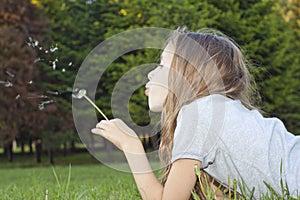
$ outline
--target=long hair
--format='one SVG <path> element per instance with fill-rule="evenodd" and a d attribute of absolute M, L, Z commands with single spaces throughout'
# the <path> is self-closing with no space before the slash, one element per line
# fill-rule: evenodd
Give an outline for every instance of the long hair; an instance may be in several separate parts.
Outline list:
<path fill-rule="evenodd" d="M 161 125 L 160 158 L 165 167 L 162 176 L 162 184 L 164 185 L 167 179 L 171 166 L 170 162 L 172 155 L 173 139 L 176 126 L 176 120 L 179 112 L 182 106 L 191 102 L 198 98 L 213 94 L 220 94 L 228 97 L 232 99 L 239 99 L 243 105 L 250 109 L 254 108 L 250 97 L 253 91 L 250 83 L 251 79 L 245 60 L 239 46 L 230 38 L 219 32 L 208 30 L 197 32 L 187 32 L 182 29 L 177 29 L 171 36 L 167 42 L 168 49 L 171 49 L 174 54 L 170 69 L 168 82 L 169 88 L 169 92 L 164 103 L 162 114 Z"/>

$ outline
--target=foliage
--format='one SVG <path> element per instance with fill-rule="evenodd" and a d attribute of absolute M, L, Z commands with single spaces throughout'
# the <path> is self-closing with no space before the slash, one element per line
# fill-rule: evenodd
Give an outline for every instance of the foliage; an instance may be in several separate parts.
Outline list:
<path fill-rule="evenodd" d="M 276 116 L 283 120 L 290 132 L 300 135 L 299 74 L 300 59 L 298 55 L 300 48 L 299 42 L 298 9 L 299 5 L 294 1 L 251 0 L 247 1 L 229 0 L 168 0 L 160 2 L 152 0 L 119 0 L 88 0 L 84 1 L 62 0 L 32 0 L 33 5 L 27 0 L 20 3 L 15 0 L 6 0 L 1 2 L 0 13 L 0 27 L 2 34 L 0 45 L 8 47 L 2 49 L 1 58 L 3 72 L 0 77 L 14 81 L 4 73 L 7 68 L 13 71 L 20 80 L 14 82 L 15 87 L 35 77 L 35 83 L 30 90 L 26 88 L 6 88 L 0 91 L 0 97 L 1 105 L 10 105 L 17 101 L 8 109 L 4 106 L 0 107 L 1 113 L 8 113 L 0 116 L 1 131 L 11 140 L 17 137 L 28 138 L 28 132 L 35 137 L 43 137 L 45 146 L 60 146 L 56 141 L 65 142 L 69 140 L 74 140 L 75 133 L 70 138 L 64 136 L 66 131 L 73 132 L 74 128 L 71 113 L 71 99 L 70 94 L 53 98 L 57 103 L 46 107 L 45 111 L 29 112 L 29 108 L 36 108 L 37 102 L 22 98 L 15 102 L 16 95 L 23 91 L 22 96 L 26 96 L 28 92 L 44 93 L 48 90 L 57 91 L 63 91 L 72 88 L 76 73 L 89 52 L 101 42 L 118 33 L 136 28 L 149 27 L 160 27 L 174 29 L 178 26 L 187 26 L 192 32 L 207 27 L 219 30 L 233 38 L 242 48 L 248 60 L 262 98 L 262 108 L 270 116 Z M 158 62 L 159 50 L 144 49 L 133 51 L 123 55 L 110 65 L 103 75 L 97 89 L 96 103 L 109 117 L 113 117 L 111 110 L 111 95 L 118 80 L 131 69 L 142 64 Z M 150 119 L 143 85 L 134 91 L 127 108 L 134 122 L 140 125 L 148 125 Z M 45 55 L 40 51 L 28 48 L 25 43 L 29 36 L 37 40 L 44 46 L 52 47 L 57 46 L 58 50 L 50 55 Z M 128 80 L 128 84 L 133 84 L 137 82 L 146 81 L 145 73 Z M 44 58 L 44 62 L 38 62 L 33 66 L 34 58 Z M 57 59 L 56 70 L 51 65 L 51 61 Z M 21 134 L 18 129 L 21 125 L 25 127 Z M 20 120 L 12 120 L 20 114 Z M 32 127 L 36 127 L 40 125 L 32 134 Z M 48 22 L 47 31 L 43 28 Z M 92 74 L 99 74 L 99 71 L 93 71 Z M 41 10 L 45 18 L 41 19 Z M 57 124 L 57 129 L 51 126 Z M 84 116 L 87 111 L 82 111 Z M 3 133 L 1 140 L 4 141 Z M 49 131 L 42 134 L 45 130 Z"/>
<path fill-rule="evenodd" d="M 217 194 L 220 190 L 222 186 L 220 185 L 218 188 L 214 189 L 213 186 L 206 176 L 204 176 L 204 183 L 201 182 L 203 174 L 201 170 L 200 170 L 198 166 L 195 166 L 195 172 L 199 181 L 200 189 L 205 199 L 208 200 L 222 198 L 232 200 L 249 200 L 254 198 L 253 196 L 255 189 L 254 187 L 249 193 L 249 190 L 242 182 L 238 184 L 236 180 L 230 180 L 230 177 L 228 177 L 228 182 L 229 184 L 224 191 L 221 191 L 223 193 L 223 197 L 217 196 Z M 281 194 L 275 191 L 269 183 L 265 182 L 264 183 L 269 191 L 265 194 L 261 194 L 259 199 L 265 200 L 282 199 L 297 200 L 297 199 L 289 194 L 288 185 L 283 183 L 283 181 L 281 178 L 280 184 L 282 192 Z M 194 191 L 192 191 L 192 195 L 194 200 L 200 200 L 200 196 Z M 241 190 L 241 194 L 239 193 L 237 189 L 237 184 Z M 298 196 L 298 199 L 300 199 L 300 196 Z"/>
<path fill-rule="evenodd" d="M 1 146 L 5 146 L 10 144 L 16 138 L 20 140 L 28 139 L 29 130 L 37 126 L 32 124 L 33 119 L 40 117 L 37 111 L 37 102 L 26 97 L 36 95 L 39 91 L 39 87 L 30 83 L 35 79 L 37 70 L 33 66 L 36 53 L 26 45 L 27 40 L 30 35 L 42 40 L 43 30 L 47 24 L 47 20 L 43 19 L 39 10 L 30 4 L 30 0 L 25 0 L 21 2 L 16 2 L 12 0 L 4 0 L 0 2 L 0 44 L 1 48 L 0 53 L 0 66 L 1 70 L 0 75 L 1 82 L 0 99 L 1 105 L 0 109 L 1 113 L 0 120 L 2 125 L 0 131 Z M 6 85 L 2 83 L 6 81 Z"/>

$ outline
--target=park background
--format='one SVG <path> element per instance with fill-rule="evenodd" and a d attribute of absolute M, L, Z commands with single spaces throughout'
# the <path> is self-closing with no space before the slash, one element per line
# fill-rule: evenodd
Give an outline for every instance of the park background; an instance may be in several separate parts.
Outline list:
<path fill-rule="evenodd" d="M 260 94 L 256 99 L 265 116 L 281 118 L 288 130 L 296 135 L 300 134 L 300 94 L 299 90 L 300 76 L 300 0 L 168 0 L 164 1 L 148 0 L 29 0 L 1 0 L 0 5 L 0 175 L 0 199 L 41 199 L 48 195 L 50 199 L 138 199 L 139 197 L 131 175 L 108 168 L 88 154 L 78 135 L 74 125 L 72 114 L 72 101 L 70 93 L 52 97 L 49 91 L 69 91 L 73 86 L 77 71 L 84 59 L 94 47 L 106 39 L 119 33 L 137 28 L 156 27 L 175 29 L 179 26 L 187 26 L 189 30 L 194 31 L 203 28 L 212 28 L 221 31 L 235 40 L 242 48 L 249 62 L 251 72 L 256 82 L 256 87 Z M 132 68 L 145 63 L 158 61 L 159 50 L 152 49 L 143 49 L 134 51 L 122 56 L 111 65 L 101 78 L 104 82 L 99 83 L 96 96 L 96 104 L 112 119 L 110 97 L 115 84 L 122 75 Z M 143 86 L 132 95 L 128 109 L 134 122 L 139 125 L 146 125 L 150 120 Z M 138 132 L 147 150 L 157 148 L 157 138 L 148 138 L 148 133 Z M 103 140 L 104 151 L 109 144 Z"/>

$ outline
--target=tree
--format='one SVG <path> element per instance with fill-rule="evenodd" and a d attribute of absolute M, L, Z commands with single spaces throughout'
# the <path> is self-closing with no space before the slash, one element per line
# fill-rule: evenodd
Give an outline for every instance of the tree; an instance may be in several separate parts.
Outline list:
<path fill-rule="evenodd" d="M 18 2 L 11 0 L 5 0 L 0 2 L 0 43 L 1 47 L 0 60 L 2 73 L 0 74 L 1 80 L 1 87 L 4 88 L 0 90 L 1 95 L 1 113 L 0 120 L 2 125 L 0 132 L 1 140 L 5 148 L 9 161 L 12 161 L 12 146 L 11 144 L 14 139 L 18 139 L 22 140 L 29 131 L 25 131 L 26 123 L 31 117 L 36 114 L 32 111 L 37 109 L 37 102 L 28 98 L 35 90 L 35 85 L 30 85 L 35 76 L 36 71 L 33 67 L 34 61 L 36 55 L 34 51 L 29 48 L 26 43 L 29 36 L 33 36 L 37 38 L 41 38 L 42 32 L 47 23 L 47 20 L 42 19 L 39 11 L 35 7 L 30 4 L 29 0 Z M 23 131 L 20 135 L 20 127 L 23 127 Z"/>
<path fill-rule="evenodd" d="M 77 71 L 85 56 L 98 44 L 109 37 L 126 30 L 143 27 L 161 27 L 174 29 L 178 26 L 186 25 L 192 31 L 207 27 L 219 30 L 230 36 L 241 45 L 248 59 L 252 64 L 251 70 L 257 82 L 257 86 L 262 97 L 264 110 L 271 116 L 276 116 L 282 119 L 293 133 L 299 133 L 299 95 L 298 91 L 299 79 L 299 45 L 295 45 L 295 31 L 291 28 L 291 24 L 286 22 L 280 14 L 275 2 L 271 1 L 259 0 L 240 1 L 236 0 L 204 0 L 200 1 L 192 0 L 170 0 L 159 2 L 153 0 L 145 1 L 136 0 L 130 1 L 63 1 L 40 0 L 40 5 L 46 13 L 50 20 L 50 33 L 49 37 L 52 42 L 57 43 L 60 49 L 60 71 L 72 61 L 74 68 L 67 68 L 68 75 L 53 70 L 45 71 L 48 78 L 47 85 L 43 88 L 63 89 L 72 85 Z M 129 70 L 133 67 L 150 62 L 157 62 L 158 51 L 150 50 L 137 50 L 123 55 L 111 65 L 103 75 L 97 90 L 96 102 L 108 116 L 112 117 L 110 101 L 110 97 L 116 82 Z M 128 108 L 135 121 L 142 125 L 149 123 L 148 111 L 146 98 L 143 94 L 143 86 L 133 94 Z M 69 99 L 60 103 L 66 107 L 70 108 Z M 82 115 L 88 115 L 87 111 L 82 111 Z M 98 74 L 96 70 L 90 74 Z M 142 78 L 137 75 L 136 80 Z"/>

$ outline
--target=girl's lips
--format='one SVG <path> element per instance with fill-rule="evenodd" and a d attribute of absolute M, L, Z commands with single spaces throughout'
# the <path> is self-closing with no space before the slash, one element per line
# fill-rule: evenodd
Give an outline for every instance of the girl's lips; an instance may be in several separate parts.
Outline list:
<path fill-rule="evenodd" d="M 144 92 L 146 96 L 149 96 L 149 81 L 145 86 L 145 92 Z"/>
<path fill-rule="evenodd" d="M 146 88 L 145 91 L 145 95 L 148 96 L 149 96 L 149 88 Z"/>

